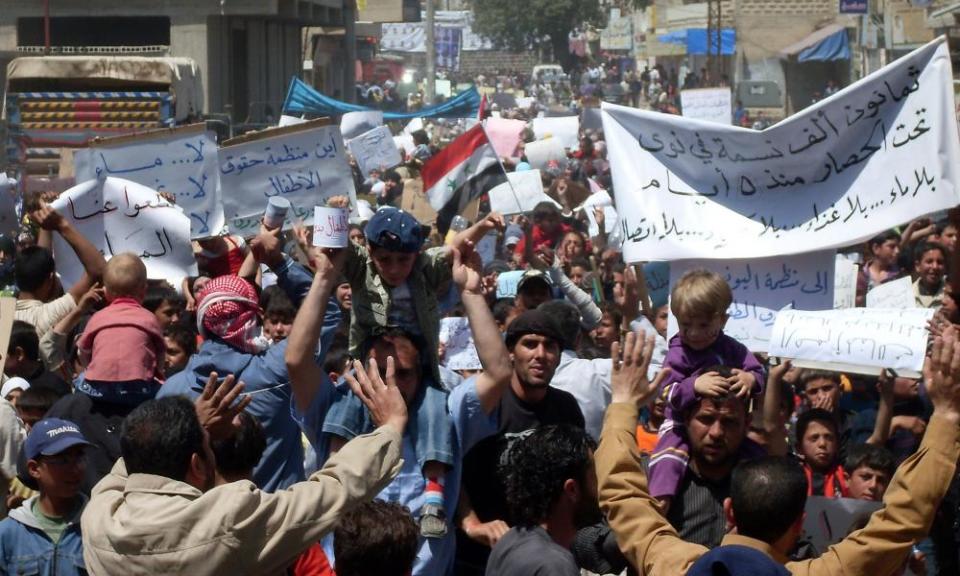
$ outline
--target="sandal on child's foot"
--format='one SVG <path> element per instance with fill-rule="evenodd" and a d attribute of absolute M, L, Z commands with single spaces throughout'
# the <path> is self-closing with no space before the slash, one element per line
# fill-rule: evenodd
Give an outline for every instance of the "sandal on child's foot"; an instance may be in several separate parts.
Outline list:
<path fill-rule="evenodd" d="M 447 531 L 444 509 L 431 505 L 426 505 L 423 509 L 419 522 L 421 535 L 426 538 L 440 538 L 446 535 Z"/>

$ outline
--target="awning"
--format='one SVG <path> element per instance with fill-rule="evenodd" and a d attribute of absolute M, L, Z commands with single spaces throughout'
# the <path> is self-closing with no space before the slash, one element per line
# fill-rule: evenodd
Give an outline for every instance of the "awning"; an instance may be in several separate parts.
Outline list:
<path fill-rule="evenodd" d="M 797 56 L 798 62 L 817 61 L 850 60 L 849 42 L 845 26 L 838 24 L 831 24 L 812 33 L 803 39 L 781 50 L 781 57 Z"/>

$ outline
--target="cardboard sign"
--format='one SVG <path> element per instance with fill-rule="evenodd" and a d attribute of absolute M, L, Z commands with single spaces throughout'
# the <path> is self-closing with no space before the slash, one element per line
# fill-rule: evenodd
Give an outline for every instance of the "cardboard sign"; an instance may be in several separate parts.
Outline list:
<path fill-rule="evenodd" d="M 916 307 L 916 302 L 912 282 L 910 277 L 905 277 L 884 283 L 868 291 L 866 295 L 866 308 L 872 308 L 903 309 Z"/>
<path fill-rule="evenodd" d="M 315 206 L 325 204 L 328 198 L 339 195 L 349 195 L 351 206 L 357 206 L 354 183 L 345 148 L 338 127 L 327 125 L 326 120 L 322 119 L 288 127 L 270 129 L 228 141 L 220 151 L 220 176 L 223 189 L 228 192 L 223 195 L 224 210 L 231 232 L 243 236 L 256 235 L 268 199 L 277 195 L 291 201 L 290 221 L 305 221 L 311 217 Z"/>
<path fill-rule="evenodd" d="M 450 317 L 441 319 L 439 342 L 444 347 L 443 360 L 443 365 L 452 370 L 478 370 L 482 369 L 475 345 L 472 332 L 467 318 L 461 317 Z"/>
<path fill-rule="evenodd" d="M 348 148 L 356 160 L 362 173 L 365 177 L 370 175 L 373 170 L 383 171 L 399 164 L 403 161 L 389 129 L 385 126 L 380 126 L 346 142 Z"/>

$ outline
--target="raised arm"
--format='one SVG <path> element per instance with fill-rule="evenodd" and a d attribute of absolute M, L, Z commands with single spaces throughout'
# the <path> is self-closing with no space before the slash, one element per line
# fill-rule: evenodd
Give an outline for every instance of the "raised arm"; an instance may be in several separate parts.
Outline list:
<path fill-rule="evenodd" d="M 69 222 L 47 204 L 42 204 L 40 208 L 31 214 L 31 219 L 38 223 L 43 229 L 58 232 L 61 236 L 71 247 L 84 267 L 85 273 L 68 291 L 76 302 L 102 277 L 106 264 L 104 257 L 94 245 L 77 231 Z"/>
<path fill-rule="evenodd" d="M 453 239 L 451 244 L 451 248 L 459 250 L 463 253 L 467 252 L 469 248 L 477 243 L 488 233 L 497 230 L 503 231 L 505 227 L 505 221 L 502 215 L 496 212 L 492 212 L 469 228 L 458 233 Z"/>
<path fill-rule="evenodd" d="M 657 387 L 646 377 L 654 342 L 652 338 L 644 340 L 643 334 L 627 333 L 621 361 L 619 342 L 611 346 L 613 368 L 611 385 L 612 391 L 612 402 L 608 408 L 600 443 L 595 455 L 598 484 L 599 503 L 616 535 L 620 549 L 635 568 L 642 574 L 683 574 L 698 557 L 707 551 L 705 547 L 684 542 L 676 531 L 660 513 L 656 502 L 649 492 L 647 479 L 640 460 L 635 436 L 638 416 L 638 406 L 648 403 L 656 393 Z"/>
<path fill-rule="evenodd" d="M 889 438 L 893 413 L 893 407 L 895 400 L 893 386 L 893 380 L 887 372 L 882 371 L 877 385 L 880 397 L 873 434 L 865 441 L 868 444 L 883 446 Z"/>
<path fill-rule="evenodd" d="M 790 361 L 784 360 L 770 370 L 766 389 L 763 401 L 763 420 L 767 443 L 767 451 L 769 455 L 778 456 L 786 456 L 788 448 L 784 422 L 781 416 L 780 407 L 782 403 L 782 379 L 784 375 L 790 368 Z"/>
<path fill-rule="evenodd" d="M 324 325 L 324 319 L 328 302 L 337 282 L 339 267 L 342 265 L 346 250 L 338 250 L 332 259 L 322 250 L 314 249 L 311 256 L 318 269 L 307 294 L 300 306 L 291 329 L 285 354 L 285 361 L 290 378 L 295 405 L 299 413 L 307 412 L 323 379 L 323 370 L 316 362 L 315 355 Z"/>
<path fill-rule="evenodd" d="M 787 565 L 792 574 L 888 574 L 893 566 L 901 565 L 914 544 L 926 536 L 930 530 L 935 514 L 955 475 L 960 449 L 960 345 L 955 329 L 934 340 L 933 350 L 924 370 L 928 393 L 934 408 L 928 427 L 918 450 L 899 466 L 884 497 L 884 507 L 873 514 L 866 527 L 853 533 L 816 559 Z"/>
<path fill-rule="evenodd" d="M 512 367 L 509 360 L 509 355 L 490 309 L 483 294 L 479 255 L 471 250 L 465 263 L 459 250 L 454 249 L 453 278 L 461 292 L 461 297 L 471 329 L 480 362 L 483 370 L 477 379 L 476 386 L 482 409 L 488 414 L 498 406 L 504 389 L 508 384 L 512 376 Z"/>

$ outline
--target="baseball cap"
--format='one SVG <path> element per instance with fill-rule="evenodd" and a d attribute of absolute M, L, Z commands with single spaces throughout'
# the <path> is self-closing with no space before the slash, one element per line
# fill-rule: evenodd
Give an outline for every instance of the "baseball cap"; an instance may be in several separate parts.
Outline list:
<path fill-rule="evenodd" d="M 366 226 L 364 232 L 366 238 L 369 243 L 388 250 L 409 253 L 419 252 L 424 240 L 424 229 L 414 216 L 402 210 L 391 207 L 383 207 L 372 216 Z"/>
<path fill-rule="evenodd" d="M 504 234 L 504 245 L 507 246 L 518 244 L 523 235 L 521 227 L 515 224 L 511 224 L 506 227 Z"/>
<path fill-rule="evenodd" d="M 41 455 L 50 456 L 58 454 L 76 445 L 93 446 L 85 438 L 76 424 L 70 421 L 57 418 L 49 418 L 40 421 L 34 425 L 26 439 L 24 446 L 24 450 L 28 459 L 35 459 Z"/>
<path fill-rule="evenodd" d="M 524 286 L 533 281 L 539 281 L 545 283 L 548 288 L 552 288 L 553 284 L 548 274 L 544 271 L 532 268 L 529 268 L 524 272 L 517 285 L 517 290 L 518 294 L 522 290 Z"/>

